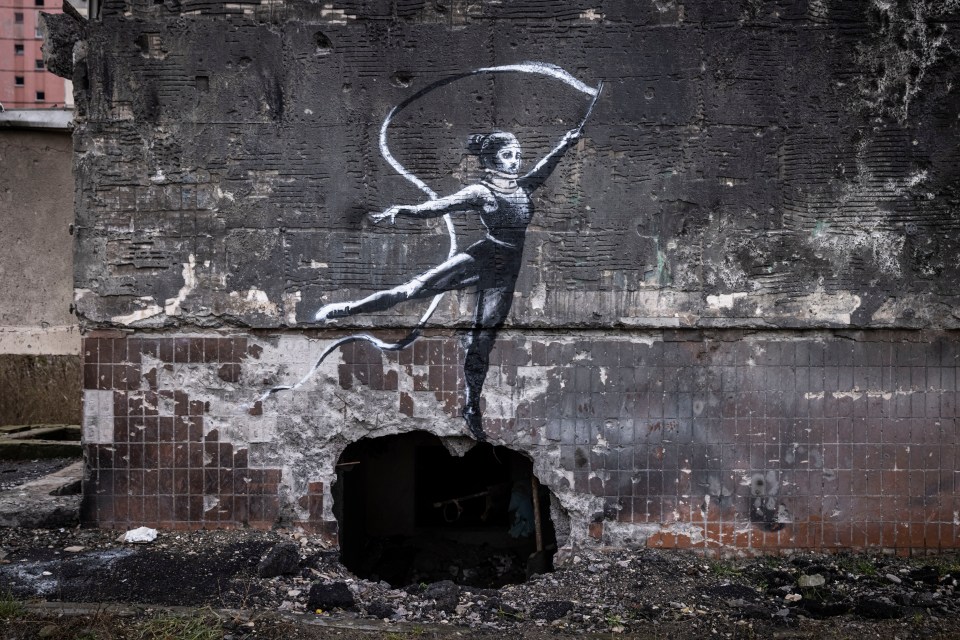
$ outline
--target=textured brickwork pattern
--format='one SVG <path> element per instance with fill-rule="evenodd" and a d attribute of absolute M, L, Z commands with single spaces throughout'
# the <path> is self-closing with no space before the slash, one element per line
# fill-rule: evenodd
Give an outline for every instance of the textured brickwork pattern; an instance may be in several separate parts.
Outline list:
<path fill-rule="evenodd" d="M 655 546 L 750 550 L 880 548 L 907 551 L 958 547 L 960 500 L 956 499 L 960 341 L 951 333 L 929 341 L 914 333 L 739 335 L 678 331 L 642 335 L 558 337 L 509 335 L 497 343 L 488 383 L 485 429 L 493 440 L 557 463 L 545 482 L 554 491 L 589 497 L 593 511 L 580 514 L 586 535 L 611 544 L 633 541 Z M 299 391 L 252 404 L 264 387 L 310 366 L 312 352 L 281 349 L 271 336 L 94 338 L 86 340 L 86 386 L 111 393 L 113 422 L 111 443 L 88 437 L 91 488 L 88 517 L 104 525 L 150 523 L 176 527 L 269 526 L 286 512 L 306 526 L 334 535 L 337 524 L 324 509 L 325 484 L 313 480 L 292 493 L 280 490 L 282 467 L 256 466 L 294 424 L 323 447 L 341 423 L 357 422 L 372 435 L 387 427 L 434 429 L 444 418 L 458 430 L 463 354 L 456 336 L 425 337 L 408 351 L 385 354 L 361 343 L 345 347 L 339 361 Z M 203 402 L 155 381 L 177 368 L 208 373 Z M 318 396 L 338 397 L 344 412 L 334 417 L 313 403 Z M 227 441 L 211 424 L 247 424 Z M 97 407 L 85 407 L 90 430 L 98 423 Z M 374 420 L 355 399 L 379 409 Z M 270 364 L 275 354 L 290 358 L 282 365 Z"/>

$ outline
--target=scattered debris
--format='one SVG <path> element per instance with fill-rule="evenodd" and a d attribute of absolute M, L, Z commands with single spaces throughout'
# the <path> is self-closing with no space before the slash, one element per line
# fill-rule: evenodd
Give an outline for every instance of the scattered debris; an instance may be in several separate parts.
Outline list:
<path fill-rule="evenodd" d="M 256 616 L 258 638 L 265 632 L 259 621 L 271 612 L 306 623 L 370 625 L 387 619 L 401 633 L 417 625 L 427 628 L 442 626 L 471 635 L 536 638 L 572 635 L 621 633 L 629 637 L 770 637 L 785 633 L 825 640 L 879 635 L 889 637 L 960 637 L 960 558 L 955 553 L 918 559 L 877 555 L 797 555 L 721 561 L 679 551 L 572 549 L 565 564 L 555 571 L 496 589 L 459 584 L 446 580 L 395 587 L 381 581 L 359 579 L 340 564 L 337 553 L 327 549 L 327 541 L 298 531 L 208 531 L 167 533 L 148 546 L 119 546 L 114 532 L 67 528 L 60 530 L 0 529 L 0 547 L 8 553 L 7 563 L 0 565 L 0 579 L 17 599 L 56 597 L 64 601 L 122 602 L 157 607 L 180 605 L 249 611 Z M 236 639 L 249 630 L 239 618 L 226 631 Z M 899 585 L 886 576 L 900 577 Z"/>

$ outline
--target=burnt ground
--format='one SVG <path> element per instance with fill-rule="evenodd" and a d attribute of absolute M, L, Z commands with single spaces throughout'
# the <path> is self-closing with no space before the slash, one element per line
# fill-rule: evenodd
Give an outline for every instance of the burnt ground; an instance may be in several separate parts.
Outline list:
<path fill-rule="evenodd" d="M 879 555 L 803 555 L 715 561 L 692 553 L 655 550 L 577 551 L 562 569 L 494 590 L 456 585 L 451 582 L 423 583 L 394 588 L 384 583 L 358 579 L 342 566 L 335 551 L 325 548 L 319 539 L 293 532 L 214 531 L 187 533 L 162 531 L 155 542 L 139 545 L 118 543 L 118 532 L 78 529 L 44 530 L 1 529 L 0 534 L 0 593 L 8 592 L 7 599 L 25 604 L 54 601 L 138 605 L 136 611 L 183 604 L 200 611 L 242 610 L 217 622 L 217 636 L 305 638 L 350 637 L 546 637 L 581 635 L 651 638 L 678 636 L 812 638 L 960 638 L 960 558 L 956 554 L 909 558 Z M 33 638 L 51 619 L 32 609 L 30 616 L 9 619 L 4 637 Z M 120 627 L 93 637 L 127 637 Z M 356 628 L 380 624 L 379 631 Z M 65 630 L 65 618 L 56 618 Z"/>

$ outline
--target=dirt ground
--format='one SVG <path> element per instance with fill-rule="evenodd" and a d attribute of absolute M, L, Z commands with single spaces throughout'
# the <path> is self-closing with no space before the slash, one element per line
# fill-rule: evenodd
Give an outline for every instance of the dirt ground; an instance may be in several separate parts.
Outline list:
<path fill-rule="evenodd" d="M 197 638 L 346 638 L 534 638 L 580 637 L 681 638 L 960 638 L 960 559 L 954 554 L 912 558 L 878 555 L 803 555 L 722 561 L 680 551 L 577 549 L 563 568 L 494 590 L 457 585 L 449 581 L 396 586 L 356 578 L 339 563 L 338 554 L 316 538 L 294 531 L 161 532 L 154 542 L 136 545 L 117 542 L 118 532 L 85 529 L 29 530 L 0 528 L 0 638 Z"/>

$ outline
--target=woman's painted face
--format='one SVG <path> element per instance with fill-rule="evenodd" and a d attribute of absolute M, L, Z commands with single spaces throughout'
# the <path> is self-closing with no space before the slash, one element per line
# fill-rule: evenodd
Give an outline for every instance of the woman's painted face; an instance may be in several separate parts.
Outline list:
<path fill-rule="evenodd" d="M 493 159 L 493 167 L 496 171 L 515 175 L 519 173 L 522 158 L 520 145 L 516 143 L 511 143 L 499 149 Z"/>

